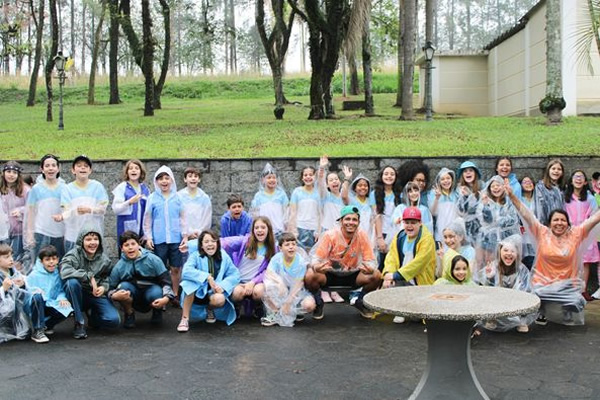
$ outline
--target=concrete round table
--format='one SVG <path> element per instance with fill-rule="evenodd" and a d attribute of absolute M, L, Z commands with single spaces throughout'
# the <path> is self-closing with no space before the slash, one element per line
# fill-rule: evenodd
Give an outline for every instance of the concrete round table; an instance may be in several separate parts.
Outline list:
<path fill-rule="evenodd" d="M 427 366 L 421 380 L 409 399 L 489 399 L 481 387 L 473 370 L 470 353 L 470 337 L 475 321 L 481 320 L 485 321 L 505 317 L 529 314 L 538 310 L 541 302 L 537 296 L 519 291 L 493 287 L 446 285 L 434 286 L 407 286 L 374 291 L 364 296 L 364 303 L 368 308 L 382 313 L 403 316 L 408 318 L 423 319 L 427 320 L 428 348 Z"/>

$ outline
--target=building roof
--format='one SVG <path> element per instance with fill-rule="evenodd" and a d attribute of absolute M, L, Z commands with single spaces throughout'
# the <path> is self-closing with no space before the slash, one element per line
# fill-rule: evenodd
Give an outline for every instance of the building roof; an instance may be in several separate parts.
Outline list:
<path fill-rule="evenodd" d="M 490 43 L 483 47 L 484 50 L 490 50 L 497 46 L 514 35 L 520 31 L 525 28 L 531 16 L 545 4 L 546 0 L 540 0 L 522 17 L 519 20 L 516 25 L 515 25 L 502 33 L 490 42 Z"/>

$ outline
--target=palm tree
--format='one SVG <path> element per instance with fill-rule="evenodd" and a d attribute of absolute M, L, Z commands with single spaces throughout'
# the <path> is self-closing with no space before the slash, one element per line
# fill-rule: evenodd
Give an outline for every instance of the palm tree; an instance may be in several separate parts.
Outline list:
<path fill-rule="evenodd" d="M 562 119 L 562 110 L 567 106 L 563 96 L 562 81 L 562 55 L 561 32 L 560 0 L 546 0 L 546 94 L 539 104 L 540 111 L 547 115 L 547 123 L 552 125 L 559 124 Z"/>

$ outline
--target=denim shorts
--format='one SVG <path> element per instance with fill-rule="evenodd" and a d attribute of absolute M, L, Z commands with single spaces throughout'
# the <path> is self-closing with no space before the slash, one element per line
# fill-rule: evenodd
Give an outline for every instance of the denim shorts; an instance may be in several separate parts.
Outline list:
<path fill-rule="evenodd" d="M 182 253 L 180 252 L 178 243 L 163 243 L 159 244 L 154 244 L 154 251 L 155 255 L 159 257 L 163 262 L 166 267 L 181 268 L 183 265 Z"/>

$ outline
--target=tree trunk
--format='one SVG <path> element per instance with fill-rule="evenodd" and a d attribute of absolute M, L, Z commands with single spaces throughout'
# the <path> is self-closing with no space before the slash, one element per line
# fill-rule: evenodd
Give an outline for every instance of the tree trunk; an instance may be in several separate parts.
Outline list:
<path fill-rule="evenodd" d="M 350 76 L 350 95 L 360 95 L 360 87 L 359 83 L 357 63 L 356 58 L 354 53 L 350 53 L 348 56 L 348 61 Z"/>
<path fill-rule="evenodd" d="M 143 45 L 143 53 L 142 70 L 145 80 L 145 97 L 144 116 L 154 116 L 154 111 L 153 105 L 154 103 L 154 81 L 153 73 L 154 51 L 154 40 L 152 36 L 152 20 L 150 10 L 150 0 L 141 0 L 142 8 L 142 17 L 143 37 L 142 41 Z"/>
<path fill-rule="evenodd" d="M 46 63 L 45 74 L 47 97 L 47 108 L 46 121 L 50 122 L 53 120 L 52 109 L 52 102 L 53 98 L 52 89 L 52 73 L 55 63 L 53 58 L 57 55 L 58 47 L 58 24 L 56 4 L 56 0 L 49 0 L 49 6 L 51 29 L 51 46 Z"/>
<path fill-rule="evenodd" d="M 271 2 L 271 6 L 274 22 L 271 26 L 271 31 L 268 37 L 265 27 L 264 0 L 256 0 L 255 21 L 258 33 L 270 66 L 272 73 L 275 96 L 275 107 L 281 107 L 287 103 L 284 93 L 282 81 L 283 75 L 283 66 L 288 48 L 289 44 L 289 39 L 295 16 L 295 11 L 293 10 L 288 14 L 285 9 L 286 0 L 275 0 Z M 286 23 L 286 13 L 288 15 Z"/>
<path fill-rule="evenodd" d="M 81 67 L 80 71 L 83 73 L 86 69 L 85 65 L 86 63 L 86 45 L 87 47 L 86 28 L 87 24 L 86 17 L 86 12 L 87 4 L 86 2 L 82 2 L 83 6 L 82 7 L 82 28 L 81 39 L 82 43 L 81 44 L 82 48 L 81 53 Z"/>
<path fill-rule="evenodd" d="M 164 29 L 164 47 L 161 68 L 161 73 L 158 81 L 155 85 L 154 92 L 154 109 L 162 109 L 161 100 L 161 96 L 168 70 L 170 57 L 171 43 L 171 27 L 170 8 L 168 0 L 159 0 L 162 10 Z"/>
<path fill-rule="evenodd" d="M 31 10 L 33 19 L 36 26 L 36 37 L 35 54 L 33 68 L 31 72 L 27 104 L 28 108 L 34 106 L 35 102 L 37 83 L 42 54 L 42 46 L 44 26 L 45 0 L 39 0 L 38 17 L 36 18 L 33 8 L 33 0 L 31 4 Z"/>
<path fill-rule="evenodd" d="M 369 26 L 369 21 L 367 18 L 364 34 L 363 32 L 362 49 L 363 70 L 364 78 L 365 104 L 365 115 L 372 116 L 375 114 L 372 87 L 372 77 L 371 54 L 371 48 Z"/>
<path fill-rule="evenodd" d="M 325 119 L 325 114 L 323 100 L 322 73 L 322 63 L 320 47 L 320 35 L 317 29 L 309 27 L 309 50 L 311 65 L 311 75 L 310 100 L 311 108 L 308 119 L 311 120 Z"/>
<path fill-rule="evenodd" d="M 98 58 L 101 46 L 101 39 L 102 27 L 106 10 L 106 0 L 101 0 L 101 10 L 98 23 L 94 35 L 94 39 L 92 51 L 92 56 L 89 79 L 88 92 L 88 97 L 87 104 L 92 106 L 95 102 L 95 79 L 97 70 Z"/>
<path fill-rule="evenodd" d="M 109 0 L 110 21 L 109 34 L 109 79 L 110 93 L 109 104 L 117 104 L 121 103 L 118 84 L 118 54 L 119 32 L 119 0 Z"/>
<path fill-rule="evenodd" d="M 398 20 L 399 26 L 397 42 L 397 89 L 396 102 L 393 107 L 402 107 L 402 89 L 403 61 L 403 39 L 404 31 L 403 12 L 405 0 L 399 0 L 399 9 Z"/>
<path fill-rule="evenodd" d="M 455 24 L 454 20 L 455 12 L 455 4 L 454 0 L 450 0 L 448 8 L 446 15 L 447 16 L 449 49 L 452 50 L 454 49 L 455 35 Z"/>
<path fill-rule="evenodd" d="M 75 5 L 74 1 L 76 0 L 71 0 L 70 3 L 70 40 L 71 52 L 70 57 L 75 60 L 76 52 L 75 31 Z"/>
<path fill-rule="evenodd" d="M 546 0 L 546 57 L 547 61 L 546 82 L 546 98 L 554 100 L 563 99 L 562 78 L 561 25 L 560 0 Z M 562 118 L 562 109 L 557 109 L 557 107 L 550 107 L 547 116 L 548 123 L 555 124 L 560 123 Z"/>
<path fill-rule="evenodd" d="M 405 27 L 403 38 L 403 57 L 404 63 L 402 81 L 402 110 L 401 119 L 406 120 L 410 120 L 414 119 L 413 100 L 413 85 L 415 46 L 415 24 L 416 0 L 405 0 L 404 19 Z"/>

